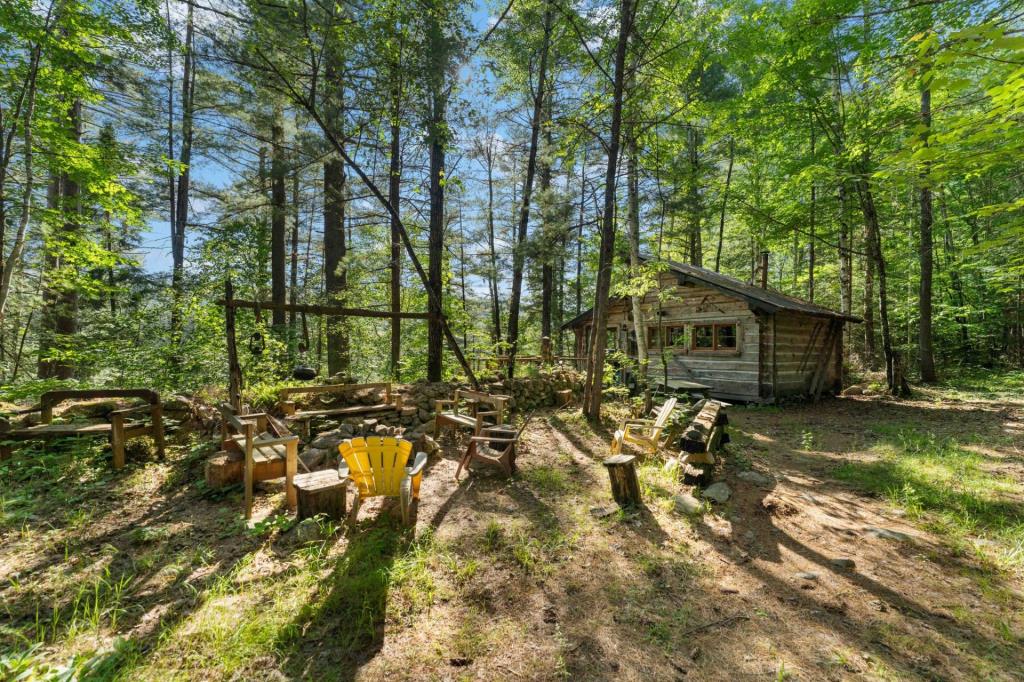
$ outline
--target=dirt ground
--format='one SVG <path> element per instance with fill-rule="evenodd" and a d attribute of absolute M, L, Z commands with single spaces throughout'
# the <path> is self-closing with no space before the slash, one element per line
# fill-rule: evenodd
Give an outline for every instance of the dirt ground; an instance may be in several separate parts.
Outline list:
<path fill-rule="evenodd" d="M 1003 485 L 1000 501 L 1011 519 L 1024 519 L 1024 404 L 982 400 L 950 401 L 926 396 L 909 402 L 857 396 L 778 408 L 730 408 L 731 443 L 714 479 L 727 482 L 733 497 L 693 515 L 677 510 L 675 497 L 693 491 L 652 460 L 640 468 L 645 507 L 625 514 L 612 505 L 603 466 L 614 417 L 595 430 L 570 409 L 536 414 L 527 431 L 515 479 L 477 466 L 458 483 L 453 478 L 461 445 L 449 438 L 426 472 L 414 531 L 401 530 L 392 501 L 365 503 L 356 529 L 300 538 L 281 515 L 282 493 L 257 495 L 257 528 L 245 528 L 238 491 L 218 496 L 199 484 L 205 447 L 173 448 L 167 462 L 136 463 L 114 475 L 103 452 L 23 483 L 5 479 L 0 508 L 0 652 L 37 671 L 69 664 L 93 679 L 454 679 L 707 680 L 778 679 L 1024 680 L 1024 584 L 1019 565 L 1001 565 L 990 558 L 985 537 L 951 540 L 927 522 L 837 475 L 845 467 L 878 460 L 889 426 L 959 440 L 978 451 Z M 765 475 L 767 483 L 750 482 L 750 469 Z M 57 506 L 45 502 L 56 490 L 63 493 Z"/>

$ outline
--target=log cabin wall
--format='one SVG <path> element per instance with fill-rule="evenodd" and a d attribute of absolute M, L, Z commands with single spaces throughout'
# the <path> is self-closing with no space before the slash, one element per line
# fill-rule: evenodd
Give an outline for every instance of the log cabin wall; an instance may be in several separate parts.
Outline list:
<path fill-rule="evenodd" d="M 648 347 L 650 360 L 648 375 L 652 383 L 663 383 L 667 375 L 669 379 L 687 380 L 711 386 L 711 396 L 746 402 L 773 402 L 780 399 L 813 395 L 816 385 L 822 393 L 841 390 L 842 354 L 842 323 L 831 318 L 784 310 L 773 313 L 754 310 L 746 299 L 692 281 L 680 284 L 674 272 L 665 272 L 659 278 L 660 291 L 647 294 L 642 303 L 649 340 Z M 631 305 L 624 298 L 611 302 L 608 316 L 609 350 L 626 350 L 631 358 L 637 356 Z M 717 335 L 722 327 L 735 336 L 734 346 L 723 348 L 698 348 L 694 341 L 695 327 L 701 327 L 704 334 L 714 333 L 717 347 Z M 578 355 L 586 355 L 592 324 L 587 319 L 575 328 Z"/>
<path fill-rule="evenodd" d="M 759 401 L 763 399 L 760 388 L 761 322 L 746 301 L 711 288 L 693 284 L 679 285 L 673 273 L 662 273 L 659 283 L 662 290 L 660 305 L 658 292 L 647 293 L 642 305 L 648 330 L 659 328 L 659 313 L 662 332 L 683 326 L 685 330 L 683 345 L 670 345 L 664 342 L 649 345 L 650 361 L 648 375 L 652 382 L 664 382 L 666 365 L 669 378 L 683 379 L 712 386 L 712 396 L 743 401 Z M 735 325 L 736 348 L 720 350 L 709 349 L 703 350 L 693 348 L 694 325 L 716 325 Z M 632 331 L 631 307 L 622 303 L 609 316 L 609 327 L 616 326 Z"/>
<path fill-rule="evenodd" d="M 829 333 L 830 326 L 835 324 L 832 320 L 781 310 L 773 315 L 775 332 L 774 353 L 775 397 L 780 398 L 809 395 L 812 390 L 812 382 L 816 371 L 824 372 L 822 387 L 823 392 L 839 390 L 841 386 L 842 333 Z"/>

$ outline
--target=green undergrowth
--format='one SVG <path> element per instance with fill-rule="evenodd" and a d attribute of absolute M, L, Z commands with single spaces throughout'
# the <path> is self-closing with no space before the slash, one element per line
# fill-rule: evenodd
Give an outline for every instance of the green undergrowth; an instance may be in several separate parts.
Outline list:
<path fill-rule="evenodd" d="M 880 458 L 867 462 L 847 462 L 836 470 L 837 477 L 871 493 L 884 497 L 907 513 L 908 517 L 935 532 L 959 551 L 973 549 L 980 557 L 990 559 L 1001 569 L 1019 572 L 1024 569 L 1024 505 L 1020 500 L 1024 487 L 1013 478 L 994 471 L 987 457 L 964 447 L 957 439 L 905 426 L 886 426 L 875 427 L 880 442 L 874 447 Z"/>

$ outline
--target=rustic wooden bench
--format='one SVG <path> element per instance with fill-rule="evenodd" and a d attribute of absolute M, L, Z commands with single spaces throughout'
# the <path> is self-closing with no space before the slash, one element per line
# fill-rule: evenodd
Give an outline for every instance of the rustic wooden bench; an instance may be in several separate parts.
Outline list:
<path fill-rule="evenodd" d="M 40 424 L 22 428 L 14 428 L 0 434 L 0 440 L 13 441 L 44 441 L 66 437 L 105 436 L 109 438 L 113 454 L 114 469 L 121 469 L 125 463 L 125 444 L 128 439 L 147 435 L 153 437 L 160 457 L 164 457 L 164 432 L 162 420 L 162 405 L 157 392 L 147 389 L 65 389 L 45 392 L 41 397 L 39 405 L 28 412 L 40 411 Z M 112 411 L 109 415 L 109 422 L 77 422 L 52 424 L 54 408 L 66 401 L 79 402 L 94 399 L 113 399 L 117 398 L 136 398 L 146 400 L 148 404 Z M 0 450 L 0 459 L 6 459 L 12 455 L 12 445 L 1 445 Z M 142 417 L 146 412 L 149 416 L 148 424 Z"/>
<path fill-rule="evenodd" d="M 400 409 L 402 405 L 401 396 L 393 392 L 391 382 L 352 384 L 331 384 L 285 388 L 278 392 L 278 409 L 288 423 L 298 423 L 304 441 L 310 438 L 310 420 L 319 417 L 335 417 L 360 416 Z M 312 395 L 323 396 L 329 394 L 337 395 L 353 393 L 365 390 L 383 391 L 383 402 L 366 405 L 352 405 L 341 407 L 327 407 L 320 409 L 297 410 L 295 402 L 289 398 L 296 395 Z"/>
<path fill-rule="evenodd" d="M 251 518 L 253 503 L 253 487 L 255 481 L 278 478 L 283 474 L 286 480 L 286 498 L 289 509 L 295 511 L 297 503 L 294 481 L 298 464 L 298 436 L 288 433 L 269 433 L 268 426 L 276 429 L 267 414 L 261 413 L 236 415 L 229 405 L 222 403 L 219 407 L 222 418 L 221 424 L 222 452 L 219 456 L 230 462 L 232 454 L 241 453 L 242 476 L 245 490 L 245 519 Z M 207 464 L 207 477 L 209 481 L 211 464 L 219 463 L 216 457 Z"/>
<path fill-rule="evenodd" d="M 435 435 L 439 436 L 442 428 L 448 427 L 454 431 L 460 428 L 469 428 L 475 436 L 486 426 L 502 426 L 505 422 L 510 396 L 484 393 L 484 392 L 462 389 L 456 389 L 451 400 L 435 400 Z M 492 408 L 488 410 L 481 410 L 481 406 Z M 484 418 L 491 418 L 491 423 L 486 422 Z"/>

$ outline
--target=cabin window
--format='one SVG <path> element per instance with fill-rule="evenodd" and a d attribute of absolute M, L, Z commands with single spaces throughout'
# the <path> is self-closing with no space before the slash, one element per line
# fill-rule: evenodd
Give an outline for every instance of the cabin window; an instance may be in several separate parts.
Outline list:
<path fill-rule="evenodd" d="M 693 350 L 714 350 L 714 325 L 694 325 L 693 330 Z"/>
<path fill-rule="evenodd" d="M 699 351 L 735 351 L 738 347 L 737 325 L 733 323 L 721 323 L 717 324 L 709 324 L 693 325 L 692 348 Z"/>
<path fill-rule="evenodd" d="M 647 327 L 647 332 L 646 341 L 648 349 L 655 349 L 659 347 L 658 338 L 658 327 Z"/>
<path fill-rule="evenodd" d="M 686 347 L 686 339 L 685 326 L 681 325 L 664 326 L 665 343 L 665 347 Z"/>

